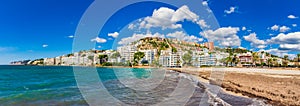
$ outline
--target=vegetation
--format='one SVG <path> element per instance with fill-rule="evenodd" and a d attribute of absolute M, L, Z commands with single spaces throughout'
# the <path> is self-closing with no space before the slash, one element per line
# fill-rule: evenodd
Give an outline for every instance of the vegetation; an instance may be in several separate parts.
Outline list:
<path fill-rule="evenodd" d="M 137 65 L 140 60 L 145 56 L 144 52 L 136 52 L 134 55 L 134 60 L 133 60 L 135 65 Z"/>
<path fill-rule="evenodd" d="M 190 53 L 187 53 L 183 55 L 182 58 L 184 62 L 185 65 L 191 65 L 192 57 Z"/>
<path fill-rule="evenodd" d="M 108 55 L 99 55 L 99 60 L 100 60 L 99 62 L 102 66 L 103 64 L 104 63 L 108 61 Z"/>
<path fill-rule="evenodd" d="M 94 65 L 94 56 L 88 56 L 88 59 L 92 61 L 92 65 Z"/>

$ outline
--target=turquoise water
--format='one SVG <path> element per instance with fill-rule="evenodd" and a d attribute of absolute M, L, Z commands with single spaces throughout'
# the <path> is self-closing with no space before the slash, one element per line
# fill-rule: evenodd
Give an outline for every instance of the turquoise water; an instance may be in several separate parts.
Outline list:
<path fill-rule="evenodd" d="M 84 99 L 79 90 L 74 76 L 73 67 L 41 66 L 0 66 L 0 106 L 14 105 L 12 106 L 19 105 L 70 105 L 74 106 L 89 105 Z M 150 77 L 152 69 L 131 69 L 129 70 L 125 68 L 111 69 L 113 68 L 97 68 L 97 72 L 102 82 L 111 95 L 112 95 L 120 101 L 128 105 L 150 105 L 158 103 L 162 101 L 163 99 L 168 97 L 172 92 L 177 85 L 179 80 L 178 73 L 174 72 L 168 72 L 168 77 L 164 78 L 160 85 L 151 91 L 142 91 L 138 92 L 123 85 L 118 79 L 123 77 L 125 79 L 129 81 L 132 79 L 126 74 L 130 71 L 133 75 L 139 79 L 145 79 Z M 255 102 L 251 99 L 237 97 L 223 93 L 219 93 L 220 97 L 226 102 L 232 105 L 249 105 Z M 195 83 L 198 85 L 187 105 L 199 105 L 201 99 L 201 95 L 204 93 L 206 88 L 199 83 Z M 116 70 L 121 71 L 125 74 L 119 74 L 118 78 L 114 72 Z M 83 72 L 86 70 L 82 70 Z"/>

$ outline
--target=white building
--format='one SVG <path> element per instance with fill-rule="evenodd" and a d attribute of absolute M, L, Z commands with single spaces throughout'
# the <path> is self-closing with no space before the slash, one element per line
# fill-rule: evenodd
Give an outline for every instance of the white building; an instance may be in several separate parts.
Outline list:
<path fill-rule="evenodd" d="M 143 59 L 143 60 L 147 60 L 149 64 L 150 62 L 150 64 L 154 61 L 155 57 L 156 53 L 157 55 L 157 49 L 154 49 L 150 50 L 140 50 L 141 53 L 142 51 L 145 55 Z"/>
<path fill-rule="evenodd" d="M 121 62 L 132 61 L 134 58 L 134 53 L 138 52 L 137 51 L 137 47 L 134 45 L 128 45 L 126 46 L 118 47 L 117 50 L 120 54 L 123 61 Z"/>
<path fill-rule="evenodd" d="M 215 54 L 211 54 L 207 53 L 197 54 L 193 53 L 192 60 L 192 65 L 196 67 L 205 66 L 215 66 L 217 62 L 216 60 L 217 60 L 216 56 Z"/>
<path fill-rule="evenodd" d="M 178 53 L 174 53 L 170 50 L 163 50 L 162 49 L 161 54 L 159 58 L 159 64 L 163 66 L 164 67 L 182 67 L 182 59 L 180 54 Z"/>

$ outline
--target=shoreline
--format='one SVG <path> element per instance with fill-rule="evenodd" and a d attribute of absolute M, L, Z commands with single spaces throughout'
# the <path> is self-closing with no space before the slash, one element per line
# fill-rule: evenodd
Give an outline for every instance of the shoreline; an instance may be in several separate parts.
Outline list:
<path fill-rule="evenodd" d="M 211 71 L 209 70 L 197 70 L 193 69 L 175 68 L 170 68 L 167 70 L 172 70 L 177 72 L 184 73 L 195 76 L 196 77 L 201 81 L 206 83 L 215 84 L 215 83 L 221 87 L 223 91 L 227 93 L 232 95 L 245 97 L 250 98 L 254 98 L 263 99 L 267 101 L 267 103 L 274 105 L 300 105 L 300 90 L 296 88 L 300 88 L 300 75 L 292 75 L 288 73 L 286 74 L 277 74 L 263 73 L 251 72 L 245 71 L 247 72 L 243 72 L 227 71 L 231 69 L 232 68 L 228 68 L 228 69 L 224 71 L 224 79 L 212 79 L 210 76 L 211 76 Z M 221 80 L 221 82 L 217 82 L 220 81 Z"/>

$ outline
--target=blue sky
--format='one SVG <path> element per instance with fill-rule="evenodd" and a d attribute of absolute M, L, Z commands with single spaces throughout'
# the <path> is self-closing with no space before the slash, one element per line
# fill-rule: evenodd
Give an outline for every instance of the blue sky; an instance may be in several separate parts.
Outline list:
<path fill-rule="evenodd" d="M 79 22 L 86 9 L 90 6 L 94 0 L 25 0 L 0 1 L 0 55 L 0 64 L 7 64 L 11 61 L 17 60 L 43 58 L 44 57 L 52 57 L 71 52 L 74 33 Z M 237 36 L 240 41 L 240 45 L 235 42 L 228 44 L 216 44 L 219 45 L 232 45 L 235 47 L 241 47 L 257 51 L 264 50 L 278 55 L 287 54 L 293 55 L 299 53 L 300 43 L 299 33 L 300 18 L 299 20 L 300 13 L 299 0 L 291 0 L 287 1 L 277 0 L 210 0 L 195 5 L 203 6 L 206 2 L 219 23 L 220 29 L 207 29 L 206 36 L 225 36 L 229 38 Z M 100 40 L 95 47 L 97 49 L 111 49 L 113 45 L 117 46 L 122 39 L 130 37 L 134 34 L 138 35 L 154 35 L 158 32 L 163 35 L 169 34 L 169 37 L 174 37 L 171 33 L 179 32 L 189 40 L 199 40 L 199 43 L 211 40 L 218 40 L 211 38 L 207 39 L 205 35 L 201 35 L 200 32 L 204 32 L 196 23 L 186 20 L 174 23 L 182 25 L 182 28 L 172 29 L 162 29 L 158 26 L 149 30 L 146 28 L 138 28 L 141 22 L 151 22 L 140 17 L 150 17 L 155 9 L 159 11 L 162 6 L 175 11 L 182 7 L 177 7 L 162 3 L 150 2 L 144 3 L 139 3 L 125 7 L 113 15 L 101 31 L 99 35 Z M 113 33 L 117 32 L 118 37 L 108 36 L 108 33 Z M 223 31 L 229 31 L 227 35 L 217 35 Z M 136 26 L 134 30 L 128 28 L 131 24 Z M 187 5 L 191 12 L 195 12 L 191 6 Z M 194 39 L 189 39 L 192 35 Z M 201 14 L 195 14 L 201 17 Z M 93 41 L 99 41 L 98 38 Z M 211 24 L 207 22 L 208 26 Z"/>

